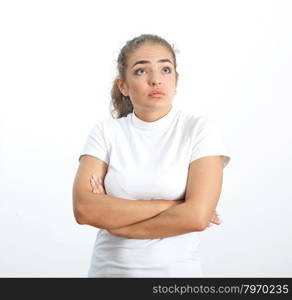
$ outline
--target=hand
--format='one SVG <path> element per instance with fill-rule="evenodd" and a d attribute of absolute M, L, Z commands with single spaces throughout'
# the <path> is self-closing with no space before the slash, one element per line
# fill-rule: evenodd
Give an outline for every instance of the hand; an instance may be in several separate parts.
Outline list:
<path fill-rule="evenodd" d="M 94 175 L 92 175 L 90 181 L 92 188 L 92 192 L 98 194 L 106 194 L 103 185 L 101 178 L 97 177 Z"/>
<path fill-rule="evenodd" d="M 219 216 L 215 210 L 213 214 L 213 215 L 209 224 L 208 227 L 211 227 L 212 225 L 212 223 L 218 225 L 220 225 L 222 222 L 220 218 L 219 217 Z"/>

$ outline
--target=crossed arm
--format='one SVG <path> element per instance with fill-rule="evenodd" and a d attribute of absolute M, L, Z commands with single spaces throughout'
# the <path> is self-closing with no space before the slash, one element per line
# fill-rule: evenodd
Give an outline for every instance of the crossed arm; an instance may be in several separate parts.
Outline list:
<path fill-rule="evenodd" d="M 203 231 L 213 223 L 219 225 L 220 221 L 215 210 L 220 196 L 223 177 L 223 164 L 221 156 L 208 156 L 195 161 L 190 165 L 186 195 L 185 200 L 162 200 L 173 204 L 162 210 L 155 215 L 143 220 L 117 228 L 105 228 L 111 233 L 115 235 L 129 238 L 144 239 L 161 238 L 178 235 L 195 231 Z M 98 194 L 103 194 L 104 190 L 102 182 L 93 177 L 91 180 L 92 192 Z"/>

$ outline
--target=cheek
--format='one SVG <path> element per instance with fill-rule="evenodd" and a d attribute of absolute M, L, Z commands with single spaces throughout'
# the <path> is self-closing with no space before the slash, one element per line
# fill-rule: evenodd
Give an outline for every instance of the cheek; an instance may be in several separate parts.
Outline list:
<path fill-rule="evenodd" d="M 169 88 L 175 89 L 176 81 L 175 77 L 173 79 L 172 77 L 172 81 L 171 79 L 169 86 L 171 87 Z"/>
<path fill-rule="evenodd" d="M 135 82 L 134 82 L 131 87 L 133 93 L 140 93 L 144 91 L 145 90 L 146 82 L 142 80 L 140 80 Z"/>

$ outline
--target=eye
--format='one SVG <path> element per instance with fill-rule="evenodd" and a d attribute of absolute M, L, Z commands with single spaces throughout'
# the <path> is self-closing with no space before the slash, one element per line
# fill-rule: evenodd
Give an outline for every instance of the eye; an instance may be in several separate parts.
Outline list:
<path fill-rule="evenodd" d="M 144 71 L 144 69 L 140 69 L 142 68 L 138 69 L 134 72 L 134 74 L 139 75 L 138 73 L 140 70 Z"/>
<path fill-rule="evenodd" d="M 168 69 L 169 71 L 170 74 L 171 72 L 171 68 L 169 67 L 164 67 L 163 70 Z"/>
<path fill-rule="evenodd" d="M 139 73 L 139 71 L 143 71 L 144 72 L 145 70 L 141 68 L 139 69 L 138 69 L 133 73 L 136 75 L 142 75 L 143 73 Z M 163 70 L 168 69 L 168 72 L 165 73 L 171 73 L 171 68 L 169 67 L 164 67 Z"/>

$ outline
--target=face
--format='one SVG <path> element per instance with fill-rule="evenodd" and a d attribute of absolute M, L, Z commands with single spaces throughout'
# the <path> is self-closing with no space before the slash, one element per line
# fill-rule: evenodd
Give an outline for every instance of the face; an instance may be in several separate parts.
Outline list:
<path fill-rule="evenodd" d="M 173 58 L 169 50 L 161 45 L 157 44 L 147 43 L 134 51 L 128 58 L 128 63 L 126 71 L 126 82 L 124 82 L 118 77 L 116 81 L 117 85 L 124 96 L 129 96 L 135 111 L 138 114 L 150 112 L 166 111 L 170 109 L 175 92 L 177 82 Z M 162 95 L 150 95 L 154 91 L 159 91 L 163 93 Z"/>

